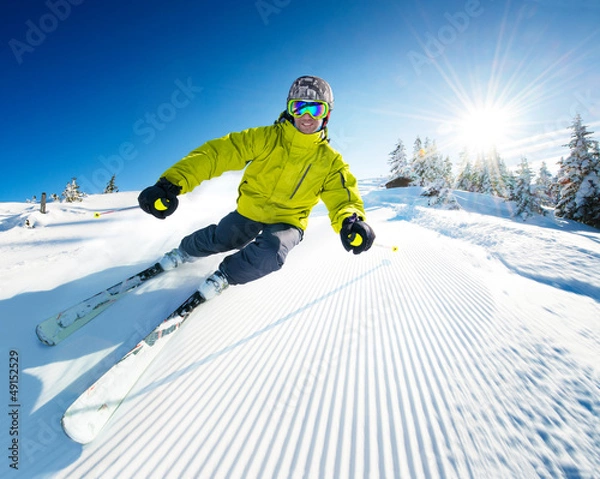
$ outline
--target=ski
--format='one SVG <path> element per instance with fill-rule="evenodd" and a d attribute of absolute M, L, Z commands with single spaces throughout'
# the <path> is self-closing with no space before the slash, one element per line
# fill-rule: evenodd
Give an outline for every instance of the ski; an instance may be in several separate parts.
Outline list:
<path fill-rule="evenodd" d="M 127 293 L 154 277 L 164 272 L 160 264 L 156 264 L 100 292 L 89 298 L 54 315 L 37 325 L 36 333 L 40 341 L 49 346 L 54 346 L 88 323 Z"/>
<path fill-rule="evenodd" d="M 74 441 L 83 444 L 91 442 L 103 428 L 150 364 L 155 359 L 166 343 L 185 321 L 196 307 L 206 300 L 197 290 L 139 343 L 127 353 L 82 394 L 75 401 L 65 412 L 62 419 L 62 426 L 65 433 Z"/>

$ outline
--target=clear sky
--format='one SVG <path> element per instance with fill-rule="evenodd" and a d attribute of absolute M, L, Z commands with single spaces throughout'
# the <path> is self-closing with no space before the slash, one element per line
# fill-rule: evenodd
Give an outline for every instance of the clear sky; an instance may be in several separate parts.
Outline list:
<path fill-rule="evenodd" d="M 206 140 L 251 127 L 271 124 L 284 108 L 288 88 L 296 77 L 310 73 L 327 79 L 333 87 L 336 102 L 329 128 L 333 146 L 339 150 L 359 178 L 388 173 L 387 158 L 399 138 L 410 152 L 416 136 L 435 138 L 441 152 L 458 162 L 458 152 L 469 137 L 477 136 L 480 145 L 495 143 L 510 167 L 525 154 L 533 167 L 545 159 L 553 169 L 569 138 L 568 124 L 576 113 L 600 136 L 600 3 L 596 0 L 473 0 L 461 1 L 369 0 L 322 1 L 278 0 L 160 1 L 26 0 L 3 2 L 0 11 L 1 34 L 0 87 L 2 94 L 0 122 L 0 150 L 5 172 L 0 188 L 0 201 L 21 201 L 43 192 L 60 194 L 71 177 L 76 177 L 87 193 L 101 192 L 114 172 L 120 190 L 139 190 L 155 182 L 166 168 Z"/>

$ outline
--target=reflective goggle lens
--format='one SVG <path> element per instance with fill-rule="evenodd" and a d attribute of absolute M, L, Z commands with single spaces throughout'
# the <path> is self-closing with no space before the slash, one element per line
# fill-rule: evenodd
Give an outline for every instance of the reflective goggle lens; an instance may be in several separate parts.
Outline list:
<path fill-rule="evenodd" d="M 302 116 L 307 113 L 314 119 L 322 119 L 326 117 L 328 113 L 328 104 L 325 102 L 321 102 L 297 100 L 290 100 L 288 104 L 288 111 L 292 116 L 297 118 Z"/>

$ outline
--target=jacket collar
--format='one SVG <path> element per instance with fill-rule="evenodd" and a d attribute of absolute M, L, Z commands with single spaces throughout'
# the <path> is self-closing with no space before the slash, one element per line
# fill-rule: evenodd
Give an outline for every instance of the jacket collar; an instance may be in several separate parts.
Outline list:
<path fill-rule="evenodd" d="M 299 131 L 289 120 L 286 120 L 281 123 L 285 138 L 295 145 L 308 148 L 316 146 L 324 142 L 328 142 L 327 133 L 327 128 L 324 129 L 312 134 L 305 134 Z"/>

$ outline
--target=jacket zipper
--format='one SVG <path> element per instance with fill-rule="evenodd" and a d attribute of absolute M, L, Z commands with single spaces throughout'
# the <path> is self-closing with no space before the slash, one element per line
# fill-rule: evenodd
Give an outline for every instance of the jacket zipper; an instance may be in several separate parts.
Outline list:
<path fill-rule="evenodd" d="M 293 199 L 293 198 L 303 182 L 309 171 L 312 165 L 310 163 L 298 183 L 292 194 L 289 199 Z"/>

